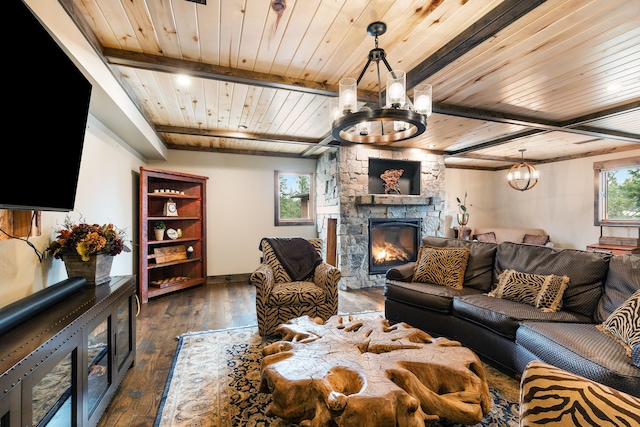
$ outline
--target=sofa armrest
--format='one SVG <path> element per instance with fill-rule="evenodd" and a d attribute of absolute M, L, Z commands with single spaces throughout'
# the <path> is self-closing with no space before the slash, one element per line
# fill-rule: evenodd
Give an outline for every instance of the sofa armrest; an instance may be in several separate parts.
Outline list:
<path fill-rule="evenodd" d="M 612 388 L 534 359 L 525 367 L 520 384 L 520 426 L 557 425 L 567 426 L 580 425 L 640 425 L 640 399 Z M 588 420 L 587 424 L 576 424 L 576 422 Z"/>
<path fill-rule="evenodd" d="M 273 271 L 268 265 L 264 264 L 260 264 L 260 266 L 251 274 L 250 278 L 250 282 L 256 286 L 256 298 L 262 300 L 268 295 L 270 294 L 272 290 L 275 285 L 275 280 Z"/>
<path fill-rule="evenodd" d="M 410 262 L 405 264 L 395 267 L 389 269 L 386 274 L 386 278 L 390 280 L 394 280 L 408 282 L 412 282 L 415 265 L 415 262 Z"/>
<path fill-rule="evenodd" d="M 317 286 L 321 288 L 329 295 L 337 294 L 338 283 L 341 278 L 341 271 L 337 268 L 325 262 L 323 262 L 317 266 L 316 266 L 313 277 L 313 281 Z"/>

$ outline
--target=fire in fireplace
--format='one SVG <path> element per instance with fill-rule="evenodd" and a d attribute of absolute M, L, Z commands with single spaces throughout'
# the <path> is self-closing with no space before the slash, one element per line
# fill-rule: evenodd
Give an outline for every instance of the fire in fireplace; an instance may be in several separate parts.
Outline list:
<path fill-rule="evenodd" d="M 369 219 L 369 274 L 384 274 L 389 268 L 409 262 L 416 261 L 418 249 L 420 245 L 422 218 L 377 218 L 373 219 Z"/>

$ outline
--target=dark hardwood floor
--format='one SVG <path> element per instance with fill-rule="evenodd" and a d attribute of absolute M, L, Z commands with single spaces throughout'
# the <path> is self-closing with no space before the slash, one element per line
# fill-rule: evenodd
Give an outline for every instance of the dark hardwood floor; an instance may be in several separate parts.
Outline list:
<path fill-rule="evenodd" d="M 148 427 L 153 426 L 178 343 L 177 337 L 187 332 L 237 327 L 257 324 L 255 308 L 255 287 L 243 281 L 242 283 L 221 283 L 209 284 L 150 299 L 148 303 L 141 306 L 137 321 L 136 335 L 137 351 L 135 364 L 129 371 L 98 425 L 99 427 L 130 426 Z M 360 290 L 339 292 L 339 313 L 349 313 L 384 309 L 383 288 L 368 288 Z"/>

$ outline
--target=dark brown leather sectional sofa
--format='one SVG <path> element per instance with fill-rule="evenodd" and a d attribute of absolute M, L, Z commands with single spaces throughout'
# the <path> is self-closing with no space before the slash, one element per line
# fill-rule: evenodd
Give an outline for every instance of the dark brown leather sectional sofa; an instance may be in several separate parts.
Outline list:
<path fill-rule="evenodd" d="M 628 356 L 624 347 L 611 337 L 596 328 L 640 287 L 640 256 L 629 255 L 615 256 L 608 254 L 506 242 L 495 244 L 425 236 L 423 244 L 435 247 L 468 247 L 470 254 L 465 272 L 463 289 L 457 290 L 449 287 L 413 281 L 414 262 L 387 271 L 385 290 L 385 315 L 392 323 L 405 322 L 436 336 L 444 336 L 459 341 L 476 352 L 482 359 L 515 377 L 520 376 L 529 361 L 539 360 L 636 396 L 640 396 L 640 348 L 634 348 L 632 357 Z M 497 285 L 498 275 L 506 269 L 541 275 L 565 275 L 571 278 L 562 298 L 562 308 L 555 312 L 545 312 L 531 305 L 485 295 Z"/>

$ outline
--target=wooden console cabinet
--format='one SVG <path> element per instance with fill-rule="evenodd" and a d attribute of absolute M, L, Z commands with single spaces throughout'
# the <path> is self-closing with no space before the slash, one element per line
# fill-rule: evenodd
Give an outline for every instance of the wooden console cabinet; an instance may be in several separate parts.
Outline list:
<path fill-rule="evenodd" d="M 104 284 L 81 287 L 62 300 L 51 305 L 44 310 L 0 334 L 0 425 L 4 427 L 65 425 L 83 427 L 96 425 L 135 359 L 136 327 L 135 317 L 137 308 L 135 276 L 116 276 Z"/>
<path fill-rule="evenodd" d="M 147 303 L 149 298 L 205 283 L 207 278 L 206 267 L 206 185 L 207 177 L 172 171 L 140 167 L 140 270 L 139 293 L 142 303 Z M 155 238 L 154 227 L 159 222 L 165 223 L 166 228 L 163 239 Z M 193 249 L 187 252 L 188 247 Z"/>
<path fill-rule="evenodd" d="M 598 244 L 587 245 L 587 251 L 595 252 L 599 252 L 610 253 L 615 255 L 634 254 L 640 254 L 640 247 L 634 246 L 621 245 L 607 244 Z"/>

